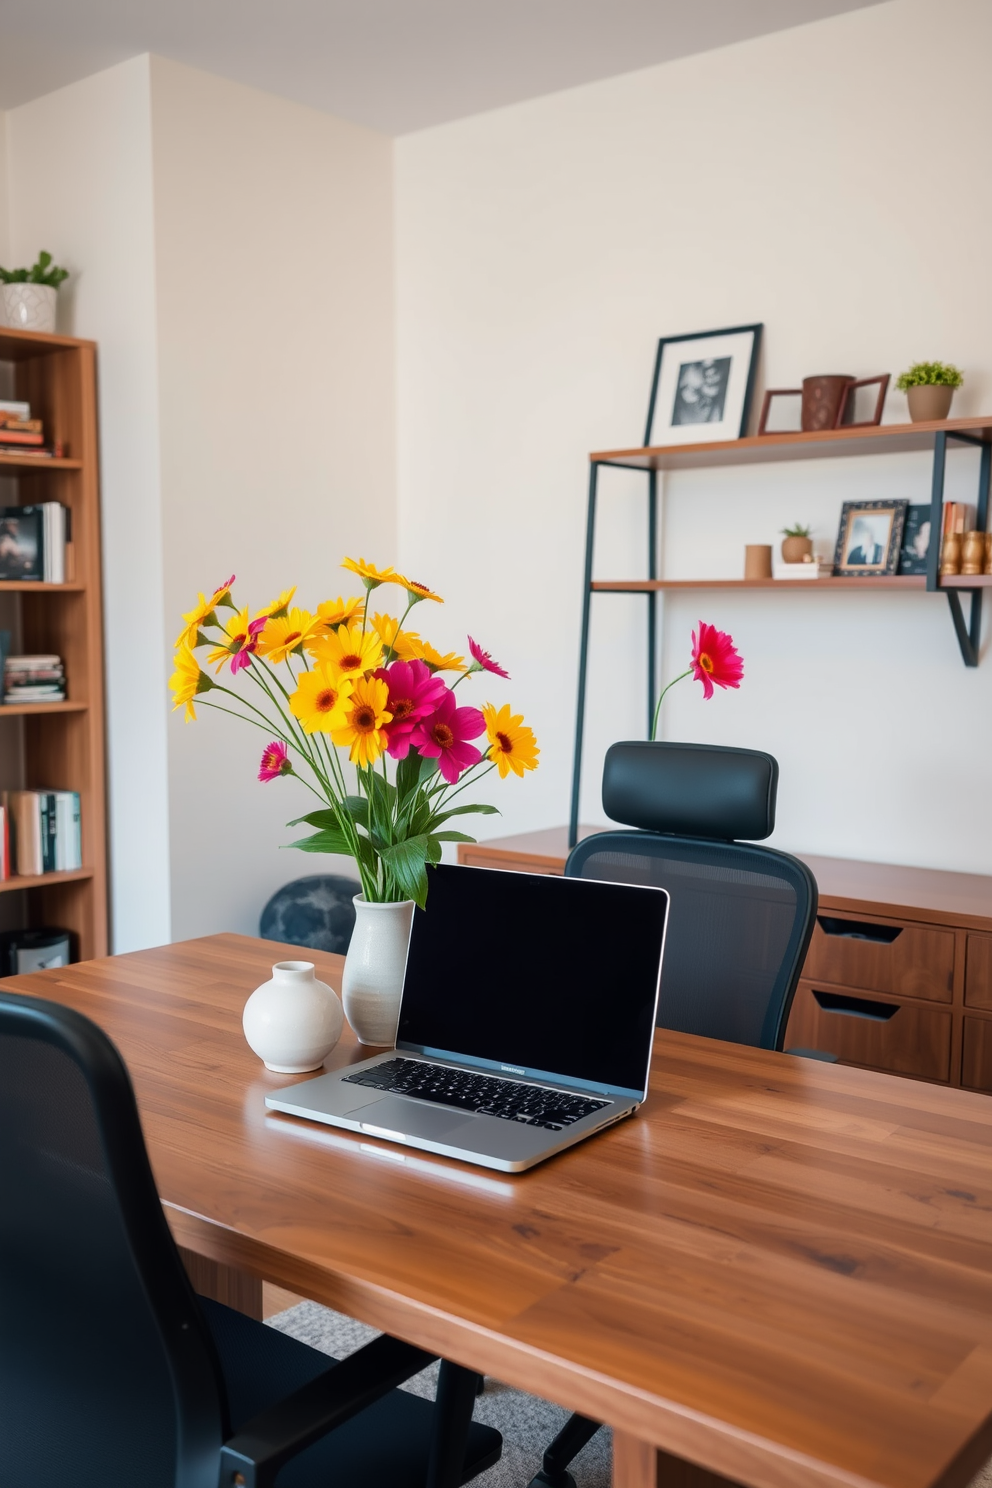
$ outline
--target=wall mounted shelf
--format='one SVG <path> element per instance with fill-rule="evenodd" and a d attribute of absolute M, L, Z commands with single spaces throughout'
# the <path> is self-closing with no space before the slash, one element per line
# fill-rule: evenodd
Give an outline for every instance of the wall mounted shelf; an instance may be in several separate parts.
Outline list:
<path fill-rule="evenodd" d="M 910 590 L 945 593 L 964 665 L 978 666 L 983 591 L 992 585 L 992 575 L 939 578 L 939 567 L 948 440 L 980 451 L 976 520 L 979 530 L 986 530 L 992 465 L 992 416 L 928 422 L 758 436 L 732 441 L 603 451 L 591 454 L 588 498 L 578 697 L 569 833 L 570 846 L 577 840 L 592 594 L 597 593 L 643 593 L 647 599 L 648 707 L 649 732 L 655 706 L 657 677 L 657 597 L 660 592 L 696 589 L 794 591 Z M 658 576 L 658 473 L 814 459 L 845 458 L 912 452 L 932 453 L 931 500 L 931 540 L 926 575 L 850 577 L 798 580 L 665 579 Z M 637 580 L 594 580 L 592 574 L 599 474 L 602 468 L 637 470 L 648 475 L 647 577 Z M 970 611 L 966 622 L 961 602 L 962 590 L 970 595 Z"/>
<path fill-rule="evenodd" d="M 81 869 L 47 873 L 39 875 L 16 875 L 4 880 L 0 880 L 0 893 L 41 888 L 56 888 L 61 885 L 92 881 L 95 875 L 92 868 Z"/>

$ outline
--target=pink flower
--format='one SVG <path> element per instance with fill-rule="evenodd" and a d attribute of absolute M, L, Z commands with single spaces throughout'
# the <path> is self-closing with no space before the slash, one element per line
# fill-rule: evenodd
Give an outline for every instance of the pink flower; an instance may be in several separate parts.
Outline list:
<path fill-rule="evenodd" d="M 408 662 L 397 661 L 388 667 L 379 669 L 373 674 L 386 682 L 389 690 L 386 708 L 393 718 L 386 727 L 388 755 L 397 760 L 405 758 L 409 752 L 412 732 L 418 723 L 437 708 L 448 690 L 442 678 L 433 674 L 423 661 L 416 659 Z"/>
<path fill-rule="evenodd" d="M 731 636 L 704 622 L 700 622 L 698 643 L 695 631 L 692 635 L 693 647 L 691 658 L 693 678 L 702 683 L 706 701 L 714 695 L 714 683 L 722 687 L 737 689 L 744 674 L 743 662 L 733 643 Z"/>
<path fill-rule="evenodd" d="M 262 754 L 258 776 L 259 781 L 268 782 L 282 775 L 292 773 L 292 766 L 289 761 L 287 748 L 285 744 L 279 741 L 273 741 L 266 746 Z"/>
<path fill-rule="evenodd" d="M 467 741 L 485 732 L 485 720 L 481 711 L 471 707 L 458 708 L 453 693 L 448 689 L 433 713 L 418 723 L 411 735 L 410 742 L 424 758 L 438 758 L 440 772 L 449 784 L 454 784 L 462 772 L 479 762 L 482 757 L 481 752 Z"/>
<path fill-rule="evenodd" d="M 504 678 L 509 679 L 509 674 L 493 660 L 490 654 L 484 650 L 474 641 L 472 637 L 468 635 L 468 643 L 471 654 L 480 668 Z"/>

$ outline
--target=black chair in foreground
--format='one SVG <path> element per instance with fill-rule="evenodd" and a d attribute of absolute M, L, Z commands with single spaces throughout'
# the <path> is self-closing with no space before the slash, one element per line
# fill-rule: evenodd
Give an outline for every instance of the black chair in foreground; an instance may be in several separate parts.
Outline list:
<path fill-rule="evenodd" d="M 351 1488 L 455 1488 L 500 1459 L 500 1433 L 471 1422 L 477 1375 L 443 1363 L 436 1405 L 396 1388 L 432 1361 L 432 1355 L 384 1335 L 340 1363 L 228 1308 L 193 1295 L 155 1190 L 128 1074 L 114 1046 L 94 1024 L 69 1009 L 39 999 L 0 993 L 0 1475 L 0 1483 L 35 1488 L 118 1488 L 139 1483 L 144 1488 Z"/>
<path fill-rule="evenodd" d="M 586 838 L 572 850 L 565 867 L 565 875 L 667 888 L 671 899 L 657 1019 L 659 1027 L 781 1051 L 788 1017 L 812 932 L 817 906 L 817 886 L 806 864 L 786 854 L 754 845 L 774 830 L 778 767 L 773 756 L 749 750 L 658 742 L 631 742 L 612 745 L 605 759 L 602 802 L 607 816 L 636 830 L 603 832 Z M 568 1465 L 599 1428 L 598 1423 L 574 1414 L 550 1445 L 530 1488 L 575 1488 Z M 820 1058 L 819 1051 L 794 1049 L 787 1052 Z"/>

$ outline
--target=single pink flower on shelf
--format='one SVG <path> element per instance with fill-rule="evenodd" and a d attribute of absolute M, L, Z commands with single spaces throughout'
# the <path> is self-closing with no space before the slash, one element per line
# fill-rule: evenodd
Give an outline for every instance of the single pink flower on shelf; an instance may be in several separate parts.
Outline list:
<path fill-rule="evenodd" d="M 509 680 L 509 674 L 499 665 L 493 659 L 490 654 L 475 642 L 472 637 L 468 636 L 468 643 L 471 654 L 479 668 Z"/>
<path fill-rule="evenodd" d="M 693 678 L 703 683 L 704 699 L 709 699 L 713 696 L 715 684 L 721 687 L 737 689 L 744 674 L 743 661 L 735 647 L 731 636 L 704 622 L 700 622 L 698 641 L 695 630 L 692 634 L 693 647 L 691 657 Z"/>
<path fill-rule="evenodd" d="M 389 690 L 386 710 L 393 716 L 385 730 L 388 738 L 387 753 L 393 758 L 399 760 L 405 758 L 409 752 L 412 732 L 420 721 L 435 711 L 449 690 L 440 676 L 434 675 L 423 661 L 415 659 L 411 661 L 395 661 L 387 668 L 379 668 L 373 675 L 386 682 Z"/>
<path fill-rule="evenodd" d="M 268 782 L 282 775 L 292 773 L 292 766 L 288 758 L 288 751 L 286 745 L 279 741 L 273 741 L 267 745 L 262 754 L 258 776 L 259 782 Z"/>
<path fill-rule="evenodd" d="M 482 757 L 481 751 L 468 742 L 485 731 L 485 720 L 481 711 L 471 707 L 457 708 L 454 694 L 447 689 L 445 695 L 433 713 L 417 724 L 410 737 L 411 744 L 425 757 L 438 759 L 440 772 L 449 784 L 454 784 L 462 772 L 479 762 Z"/>

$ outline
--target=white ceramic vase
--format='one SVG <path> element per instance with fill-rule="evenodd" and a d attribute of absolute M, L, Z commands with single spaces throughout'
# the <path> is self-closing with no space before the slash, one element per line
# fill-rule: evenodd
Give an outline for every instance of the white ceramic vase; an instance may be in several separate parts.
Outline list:
<path fill-rule="evenodd" d="M 49 333 L 55 332 L 57 289 L 51 286 L 29 283 L 9 283 L 2 286 L 3 319 L 7 327 Z"/>
<path fill-rule="evenodd" d="M 368 1045 L 394 1047 L 395 1043 L 400 1003 L 414 904 L 412 900 L 390 903 L 368 903 L 362 894 L 355 896 L 356 921 L 346 958 L 342 984 L 342 993 L 345 1015 L 360 1042 Z"/>
<path fill-rule="evenodd" d="M 278 1073 L 295 1074 L 318 1069 L 339 1040 L 343 1025 L 343 1014 L 340 1001 L 332 989 L 315 978 L 314 963 L 302 961 L 287 961 L 273 965 L 273 977 L 254 991 L 246 1003 L 243 1015 L 243 1029 L 248 1044 L 270 1070 Z"/>

